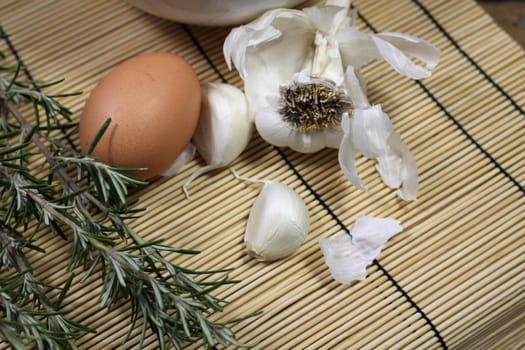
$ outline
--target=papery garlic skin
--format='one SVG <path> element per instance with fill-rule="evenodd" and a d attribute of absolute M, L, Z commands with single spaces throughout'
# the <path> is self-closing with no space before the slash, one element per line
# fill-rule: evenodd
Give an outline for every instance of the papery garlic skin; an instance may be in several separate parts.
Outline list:
<path fill-rule="evenodd" d="M 351 229 L 349 234 L 345 234 L 331 238 L 321 239 L 319 243 L 326 263 L 328 266 L 333 278 L 340 283 L 344 284 L 348 284 L 354 281 L 363 280 L 367 278 L 366 267 L 374 261 L 380 253 L 385 243 L 393 236 L 403 230 L 399 221 L 389 218 L 377 218 L 366 216 L 359 216 Z"/>
<path fill-rule="evenodd" d="M 346 177 L 358 188 L 367 191 L 366 187 L 358 176 L 354 158 L 360 153 L 365 157 L 377 160 L 376 167 L 383 181 L 387 186 L 399 189 L 398 194 L 401 199 L 408 201 L 415 200 L 419 186 L 416 161 L 409 149 L 402 141 L 400 135 L 396 132 L 388 115 L 383 112 L 380 105 L 371 105 L 360 88 L 361 82 L 354 69 L 350 66 L 345 73 L 345 80 L 349 88 L 349 92 L 356 106 L 351 118 L 343 114 L 342 121 L 343 136 L 338 155 L 341 168 Z"/>
<path fill-rule="evenodd" d="M 201 85 L 202 102 L 198 126 L 193 136 L 192 141 L 198 152 L 206 161 L 207 166 L 200 168 L 187 179 L 183 186 L 184 193 L 189 199 L 188 187 L 196 178 L 206 172 L 226 166 L 238 157 L 249 143 L 253 130 L 253 122 L 248 111 L 248 105 L 244 94 L 241 90 L 230 84 L 209 82 Z"/>
<path fill-rule="evenodd" d="M 289 187 L 279 182 L 265 181 L 264 187 L 251 208 L 244 238 L 248 254 L 261 261 L 272 261 L 286 257 L 295 252 L 305 240 L 309 230 L 309 212 L 301 197 Z"/>
<path fill-rule="evenodd" d="M 353 244 L 351 237 L 347 234 L 328 239 L 321 239 L 319 243 L 326 263 L 328 266 L 332 276 L 335 280 L 343 284 L 347 284 L 353 281 L 366 279 L 366 268 L 368 262 L 361 253 Z"/>
<path fill-rule="evenodd" d="M 172 176 L 178 173 L 186 163 L 190 161 L 193 157 L 196 151 L 195 146 L 190 142 L 185 148 L 182 152 L 172 164 L 166 169 L 160 173 L 161 176 L 168 177 Z"/>
<path fill-rule="evenodd" d="M 382 122 L 384 114 L 379 105 L 371 105 L 366 98 L 366 87 L 360 69 L 372 59 L 383 59 L 399 73 L 413 79 L 428 78 L 439 60 L 439 50 L 429 43 L 414 36 L 398 33 L 385 33 L 371 34 L 360 32 L 347 15 L 351 0 L 327 0 L 324 6 L 311 7 L 301 10 L 279 9 L 268 11 L 253 22 L 233 29 L 226 39 L 223 48 L 224 56 L 229 67 L 235 66 L 243 80 L 250 111 L 254 117 L 257 131 L 267 142 L 280 147 L 286 146 L 298 152 L 311 153 L 326 147 L 339 149 L 339 160 L 344 173 L 359 189 L 366 190 L 355 169 L 354 157 L 364 151 L 363 156 L 378 160 L 378 169 L 383 180 L 388 186 L 400 189 L 399 194 L 402 199 L 409 200 L 415 199 L 418 183 L 414 159 L 391 124 Z M 340 116 L 338 125 L 328 123 L 326 128 L 297 128 L 301 123 L 289 123 L 283 110 L 282 92 L 312 83 L 312 81 L 332 84 L 334 93 L 343 90 L 352 104 L 351 108 L 341 108 L 337 110 Z M 377 117 L 379 123 L 371 124 L 358 117 L 364 114 Z M 321 96 L 313 99 L 322 100 Z M 376 137 L 368 138 L 377 133 Z M 320 109 L 324 108 L 320 102 Z"/>

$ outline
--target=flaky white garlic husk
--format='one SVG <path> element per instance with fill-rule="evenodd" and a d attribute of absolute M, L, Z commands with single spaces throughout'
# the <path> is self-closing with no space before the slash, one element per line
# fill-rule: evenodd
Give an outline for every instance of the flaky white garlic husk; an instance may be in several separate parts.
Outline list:
<path fill-rule="evenodd" d="M 195 147 L 190 141 L 187 145 L 183 151 L 171 165 L 166 169 L 160 173 L 161 176 L 168 177 L 172 176 L 178 173 L 186 163 L 188 163 L 193 157 L 196 151 Z"/>
<path fill-rule="evenodd" d="M 333 278 L 340 283 L 344 284 L 348 284 L 354 281 L 363 280 L 367 277 L 366 267 L 376 259 L 385 243 L 393 236 L 403 230 L 399 221 L 389 218 L 377 218 L 366 216 L 359 216 L 351 229 L 349 234 L 345 234 L 331 238 L 321 239 L 319 243 L 326 263 L 328 266 Z"/>
<path fill-rule="evenodd" d="M 297 251 L 305 240 L 309 230 L 309 212 L 301 197 L 289 187 L 281 183 L 272 181 L 264 181 L 264 187 L 251 208 L 244 238 L 248 254 L 261 261 L 272 261 L 286 257 Z"/>
<path fill-rule="evenodd" d="M 186 181 L 183 186 L 184 193 L 189 199 L 188 187 L 197 177 L 209 171 L 227 166 L 241 154 L 246 147 L 252 134 L 253 122 L 249 115 L 247 102 L 244 93 L 239 89 L 232 85 L 224 83 L 209 83 L 201 85 L 202 103 L 198 126 L 193 136 L 192 141 L 198 152 L 208 164 L 194 172 Z"/>

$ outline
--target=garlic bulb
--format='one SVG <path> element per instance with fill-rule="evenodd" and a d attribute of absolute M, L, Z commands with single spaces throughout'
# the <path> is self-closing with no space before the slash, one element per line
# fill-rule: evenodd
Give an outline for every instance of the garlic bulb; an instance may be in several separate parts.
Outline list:
<path fill-rule="evenodd" d="M 366 267 L 376 259 L 386 241 L 396 234 L 403 230 L 399 222 L 396 220 L 388 218 L 376 218 L 365 216 L 359 216 L 350 231 L 350 234 L 345 234 L 332 238 L 321 239 L 319 243 L 326 262 L 334 279 L 344 285 L 356 280 L 364 280 L 366 277 Z"/>
<path fill-rule="evenodd" d="M 309 212 L 301 197 L 289 187 L 281 183 L 272 181 L 263 181 L 264 187 L 251 208 L 244 238 L 248 254 L 261 261 L 271 261 L 286 257 L 296 251 L 306 239 L 309 227 Z"/>
<path fill-rule="evenodd" d="M 244 93 L 239 89 L 232 85 L 224 83 L 208 83 L 201 86 L 202 102 L 198 126 L 193 136 L 192 141 L 198 152 L 206 161 L 207 166 L 200 168 L 189 177 L 183 186 L 184 193 L 189 198 L 187 187 L 199 176 L 208 171 L 226 166 L 239 156 L 248 144 L 252 133 L 253 123 L 249 116 L 248 107 Z"/>
<path fill-rule="evenodd" d="M 326 147 L 339 149 L 339 161 L 345 175 L 360 189 L 366 190 L 355 169 L 354 158 L 358 154 L 377 160 L 379 173 L 387 186 L 400 189 L 399 196 L 406 200 L 414 200 L 418 185 L 415 161 L 379 105 L 372 106 L 367 100 L 365 82 L 359 70 L 372 59 L 384 59 L 395 71 L 412 79 L 428 78 L 439 60 L 439 51 L 429 43 L 413 36 L 399 33 L 386 33 L 370 34 L 360 32 L 347 14 L 350 6 L 350 0 L 327 0 L 324 6 L 309 7 L 302 10 L 278 9 L 268 11 L 252 22 L 233 29 L 226 39 L 223 48 L 224 56 L 229 67 L 235 66 L 244 82 L 244 87 L 250 110 L 254 117 L 256 128 L 263 139 L 276 146 L 286 146 L 298 152 L 311 153 Z M 364 117 L 372 116 L 374 121 L 366 121 Z"/>

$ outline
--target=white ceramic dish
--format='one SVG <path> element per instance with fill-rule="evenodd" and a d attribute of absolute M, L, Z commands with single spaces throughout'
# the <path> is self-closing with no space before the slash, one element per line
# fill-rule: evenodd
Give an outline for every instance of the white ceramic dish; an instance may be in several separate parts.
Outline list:
<path fill-rule="evenodd" d="M 235 25 L 249 22 L 265 11 L 272 8 L 287 7 L 294 7 L 305 1 L 303 0 L 201 0 L 125 0 L 130 4 L 144 11 L 159 17 L 182 23 L 203 25 L 208 26 L 220 26 Z"/>

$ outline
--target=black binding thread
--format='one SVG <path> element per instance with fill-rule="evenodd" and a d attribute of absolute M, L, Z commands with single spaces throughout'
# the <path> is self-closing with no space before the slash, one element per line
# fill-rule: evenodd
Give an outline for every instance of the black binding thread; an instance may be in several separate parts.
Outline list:
<path fill-rule="evenodd" d="M 0 33 L 2 34 L 0 37 L 5 40 L 4 41 L 8 47 L 8 48 L 11 53 L 19 63 L 21 69 L 33 86 L 37 91 L 41 91 L 40 90 L 24 62 L 10 39 L 8 34 L 4 32 L 3 28 L 0 24 Z"/>
<path fill-rule="evenodd" d="M 227 83 L 227 80 L 214 63 L 210 58 L 207 53 L 204 49 L 200 44 L 200 43 L 188 26 L 186 24 L 182 24 L 181 26 L 185 32 L 190 38 L 193 43 L 204 58 L 218 76 L 223 83 Z"/>
<path fill-rule="evenodd" d="M 525 111 L 523 109 L 502 87 L 467 53 L 464 50 L 457 42 L 444 28 L 439 22 L 422 3 L 418 0 L 412 0 L 432 22 L 436 27 L 448 40 L 482 75 L 488 81 L 511 103 L 513 107 L 523 115 L 525 115 Z"/>
<path fill-rule="evenodd" d="M 444 340 L 439 331 L 430 319 L 425 313 L 417 304 L 399 284 L 389 272 L 375 259 L 373 263 L 387 278 L 397 290 L 421 316 L 428 324 L 438 340 L 443 349 L 447 350 L 448 348 Z M 314 197 L 328 213 L 341 229 L 348 233 L 350 232 L 346 226 L 337 216 L 330 207 L 303 177 L 280 148 L 273 146 L 276 151 L 285 162 L 295 175 Z M 223 83 L 227 83 L 227 80 L 215 65 L 188 26 L 182 25 L 183 30 L 187 33 L 193 43 L 219 77 Z"/>

